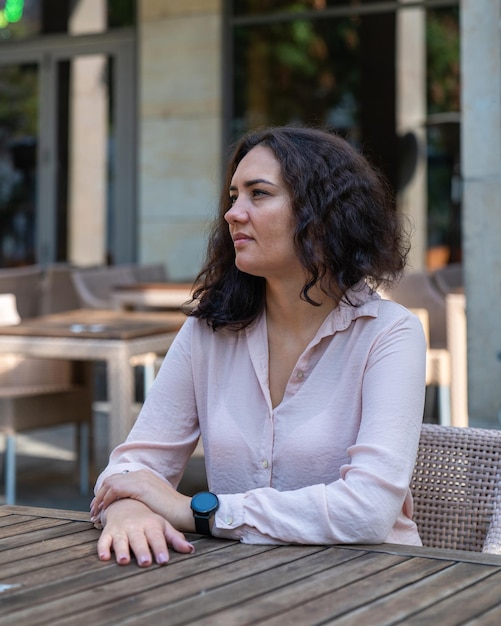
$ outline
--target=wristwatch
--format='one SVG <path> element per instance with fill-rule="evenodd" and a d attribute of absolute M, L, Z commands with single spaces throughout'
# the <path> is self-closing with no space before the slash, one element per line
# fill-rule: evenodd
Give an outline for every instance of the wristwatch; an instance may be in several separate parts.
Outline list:
<path fill-rule="evenodd" d="M 219 501 L 216 495 L 207 491 L 196 493 L 192 498 L 191 503 L 191 508 L 193 512 L 195 523 L 196 532 L 200 534 L 211 535 L 209 521 L 219 507 Z"/>

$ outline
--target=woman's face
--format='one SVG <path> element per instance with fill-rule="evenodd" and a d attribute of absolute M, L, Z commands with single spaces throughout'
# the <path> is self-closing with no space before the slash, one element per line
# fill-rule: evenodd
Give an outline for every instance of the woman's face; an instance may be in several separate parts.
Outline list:
<path fill-rule="evenodd" d="M 239 164 L 232 179 L 229 191 L 232 205 L 225 215 L 234 244 L 236 257 L 235 262 L 238 269 L 249 274 L 269 279 L 287 279 L 292 275 L 297 277 L 301 267 L 294 248 L 293 239 L 294 224 L 289 195 L 282 179 L 280 164 L 269 147 L 258 145 L 248 152 Z"/>

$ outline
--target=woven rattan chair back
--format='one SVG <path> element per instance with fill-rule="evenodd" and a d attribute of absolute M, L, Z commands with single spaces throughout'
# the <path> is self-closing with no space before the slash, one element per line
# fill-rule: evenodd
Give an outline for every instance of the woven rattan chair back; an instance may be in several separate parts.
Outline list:
<path fill-rule="evenodd" d="M 448 427 L 423 423 L 417 458 L 411 485 L 414 501 L 414 517 L 424 546 L 430 547 L 497 552 L 495 542 L 496 530 L 489 525 L 500 517 L 497 508 L 500 502 L 498 491 L 501 469 L 501 431 L 476 428 Z"/>

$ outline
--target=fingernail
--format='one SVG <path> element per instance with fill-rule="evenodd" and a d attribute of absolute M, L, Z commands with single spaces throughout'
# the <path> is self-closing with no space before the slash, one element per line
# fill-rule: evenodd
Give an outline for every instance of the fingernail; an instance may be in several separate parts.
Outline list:
<path fill-rule="evenodd" d="M 193 554 L 195 551 L 195 547 L 194 545 L 190 543 L 191 544 L 188 544 L 190 548 L 191 553 Z"/>
<path fill-rule="evenodd" d="M 164 553 L 159 553 L 156 560 L 157 562 L 157 564 L 162 565 L 167 563 L 168 562 L 168 558 L 166 554 Z"/>
<path fill-rule="evenodd" d="M 143 556 L 141 558 L 140 556 L 139 563 L 141 565 L 146 565 L 150 563 L 149 557 Z"/>

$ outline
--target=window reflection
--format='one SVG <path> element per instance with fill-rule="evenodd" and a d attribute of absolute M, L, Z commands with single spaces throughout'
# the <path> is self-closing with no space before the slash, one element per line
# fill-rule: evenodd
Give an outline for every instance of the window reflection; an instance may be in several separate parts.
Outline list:
<path fill-rule="evenodd" d="M 89 0 L 10 0 L 10 4 L 15 7 L 15 21 L 9 21 L 8 4 L 7 0 L 0 3 L 3 7 L 0 11 L 0 41 L 27 39 L 46 34 L 60 34 L 72 32 L 71 23 L 75 18 L 82 23 L 81 14 L 86 12 L 90 18 L 86 26 L 79 34 L 104 32 L 109 29 L 133 26 L 136 22 L 136 0 Z M 93 17 L 102 13 L 102 19 L 94 20 Z"/>
<path fill-rule="evenodd" d="M 417 158 L 427 174 L 422 175 L 422 200 L 414 196 L 409 201 L 412 210 L 427 212 L 427 244 L 430 249 L 441 250 L 441 264 L 460 260 L 460 137 L 459 2 L 451 0 L 443 7 L 427 8 L 427 1 L 392 6 L 376 0 L 235 0 L 231 5 L 232 82 L 228 140 L 233 141 L 250 129 L 265 125 L 279 125 L 292 123 L 318 125 L 331 128 L 362 148 L 370 159 L 382 168 L 397 194 L 409 184 L 416 172 Z M 419 42 L 411 19 L 397 21 L 397 14 L 409 17 L 413 11 L 425 21 Z M 397 36 L 407 55 L 406 60 L 396 54 Z M 413 48 L 421 57 L 413 63 Z"/>
<path fill-rule="evenodd" d="M 21 265 L 33 263 L 35 259 L 35 200 L 37 177 L 38 101 L 38 67 L 34 64 L 0 67 L 0 267 Z"/>
<path fill-rule="evenodd" d="M 235 73 L 233 136 L 238 136 L 248 129 L 264 124 L 286 124 L 291 122 L 314 123 L 335 127 L 354 140 L 359 136 L 358 128 L 360 73 L 360 21 L 356 18 L 345 18 L 337 20 L 296 20 L 292 22 L 236 28 L 234 33 Z"/>
<path fill-rule="evenodd" d="M 304 10 L 320 10 L 331 7 L 348 6 L 359 3 L 352 0 L 297 0 L 293 1 L 289 0 L 236 0 L 232 2 L 234 15 L 251 15 L 263 13 L 294 12 L 298 12 Z"/>

